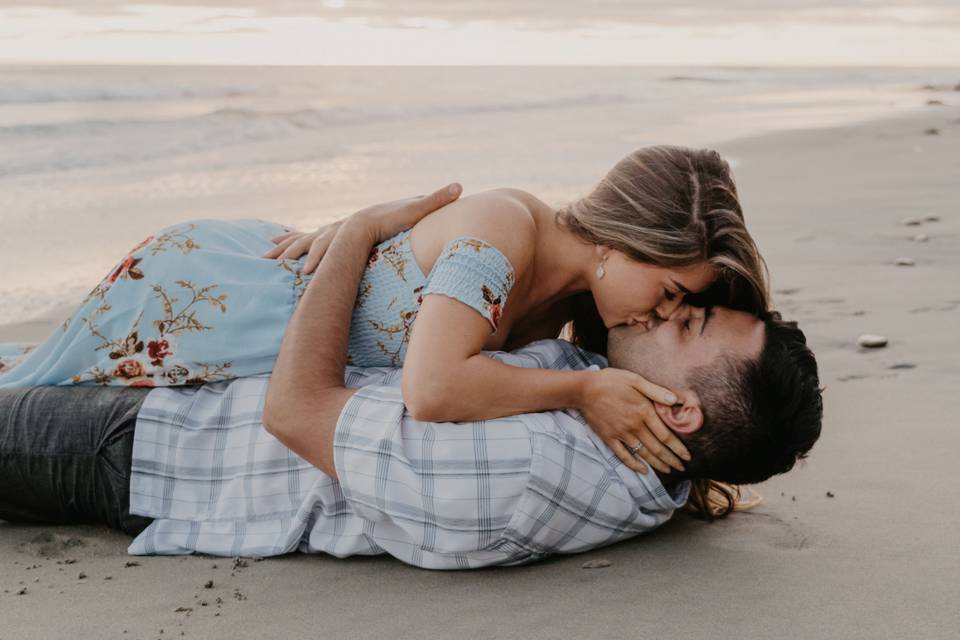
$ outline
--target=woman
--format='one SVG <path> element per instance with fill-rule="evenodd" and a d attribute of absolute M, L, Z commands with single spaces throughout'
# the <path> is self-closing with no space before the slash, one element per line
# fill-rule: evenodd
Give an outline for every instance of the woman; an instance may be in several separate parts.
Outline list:
<path fill-rule="evenodd" d="M 526 370 L 504 366 L 480 354 L 483 349 L 511 348 L 555 335 L 571 320 L 577 340 L 589 349 L 604 352 L 606 327 L 647 321 L 652 313 L 667 318 L 688 294 L 712 290 L 742 307 L 766 308 L 767 292 L 763 262 L 745 226 L 730 168 L 715 151 L 653 146 L 636 151 L 617 163 L 589 195 L 557 211 L 530 194 L 516 189 L 497 189 L 460 200 L 375 247 L 359 291 L 351 329 L 350 356 L 355 366 L 404 366 L 403 393 L 410 410 L 419 418 L 436 421 L 475 420 L 564 407 L 578 407 L 603 440 L 631 469 L 646 472 L 636 453 L 664 474 L 690 456 L 678 439 L 660 422 L 649 400 L 670 403 L 673 395 L 630 372 L 614 369 L 580 372 Z M 136 246 L 92 292 L 64 327 L 0 378 L 0 387 L 76 383 L 121 384 L 148 386 L 186 384 L 269 372 L 278 352 L 284 328 L 335 228 L 299 235 L 280 225 L 257 220 L 201 220 L 169 228 Z M 305 247 L 316 249 L 304 259 Z"/>

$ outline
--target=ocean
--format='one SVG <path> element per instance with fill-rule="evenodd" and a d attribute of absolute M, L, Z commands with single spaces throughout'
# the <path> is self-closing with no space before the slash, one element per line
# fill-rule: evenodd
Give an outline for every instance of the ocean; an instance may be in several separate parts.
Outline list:
<path fill-rule="evenodd" d="M 458 179 L 469 193 L 500 186 L 520 187 L 557 206 L 584 193 L 622 156 L 637 147 L 663 143 L 702 146 L 776 130 L 829 126 L 887 117 L 923 107 L 938 96 L 921 88 L 927 84 L 954 87 L 960 74 L 952 69 L 818 69 L 630 67 L 284 67 L 0 66 L 0 325 L 25 320 L 81 298 L 132 245 L 163 226 L 198 217 L 271 219 L 308 229 L 378 201 L 415 195 Z"/>

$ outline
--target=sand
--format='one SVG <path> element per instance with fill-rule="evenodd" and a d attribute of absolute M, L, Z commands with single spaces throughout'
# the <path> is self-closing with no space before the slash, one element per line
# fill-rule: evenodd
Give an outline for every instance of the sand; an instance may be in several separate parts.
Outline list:
<path fill-rule="evenodd" d="M 229 558 L 134 558 L 124 554 L 129 538 L 98 527 L 41 528 L 0 525 L 0 638 L 258 638 L 276 634 L 282 637 L 421 638 L 446 637 L 493 638 L 661 637 L 666 638 L 957 638 L 960 626 L 960 552 L 958 546 L 960 491 L 956 461 L 960 435 L 960 108 L 935 105 L 915 115 L 857 126 L 773 134 L 719 145 L 719 151 L 737 160 L 737 176 L 749 222 L 771 266 L 776 303 L 785 316 L 799 320 L 817 354 L 826 391 L 824 434 L 807 461 L 794 471 L 759 486 L 767 501 L 756 509 L 710 525 L 681 515 L 651 535 L 578 556 L 562 557 L 526 567 L 456 573 L 418 571 L 386 557 L 347 559 L 293 556 L 236 566 Z M 39 339 L 62 319 L 51 319 L 0 329 L 0 341 Z M 884 335 L 889 345 L 876 351 L 857 347 L 857 337 L 865 333 Z M 608 559 L 609 567 L 586 570 L 584 561 Z M 938 217 L 909 227 L 904 219 Z M 896 266 L 899 256 L 913 259 L 914 266 Z M 910 240 L 916 234 L 927 234 L 926 243 Z"/>

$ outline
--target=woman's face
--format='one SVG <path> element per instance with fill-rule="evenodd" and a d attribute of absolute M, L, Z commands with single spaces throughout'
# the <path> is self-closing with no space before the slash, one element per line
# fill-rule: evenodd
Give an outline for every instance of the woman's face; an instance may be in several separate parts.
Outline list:
<path fill-rule="evenodd" d="M 717 269 L 705 261 L 687 267 L 665 268 L 638 262 L 615 250 L 599 247 L 598 260 L 603 260 L 604 276 L 598 279 L 596 272 L 592 274 L 591 290 L 600 316 L 607 328 L 622 325 L 631 325 L 648 320 L 651 314 L 655 313 L 661 318 L 667 318 L 682 304 L 685 294 L 704 292 L 717 278 Z"/>

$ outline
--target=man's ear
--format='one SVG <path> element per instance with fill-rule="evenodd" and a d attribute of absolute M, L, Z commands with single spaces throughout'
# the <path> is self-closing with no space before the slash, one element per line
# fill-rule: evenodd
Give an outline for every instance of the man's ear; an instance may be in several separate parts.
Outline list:
<path fill-rule="evenodd" d="M 662 421 L 672 430 L 678 434 L 687 435 L 695 433 L 703 426 L 703 414 L 699 401 L 694 394 L 689 393 L 676 405 L 666 405 L 654 402 L 654 407 Z"/>

